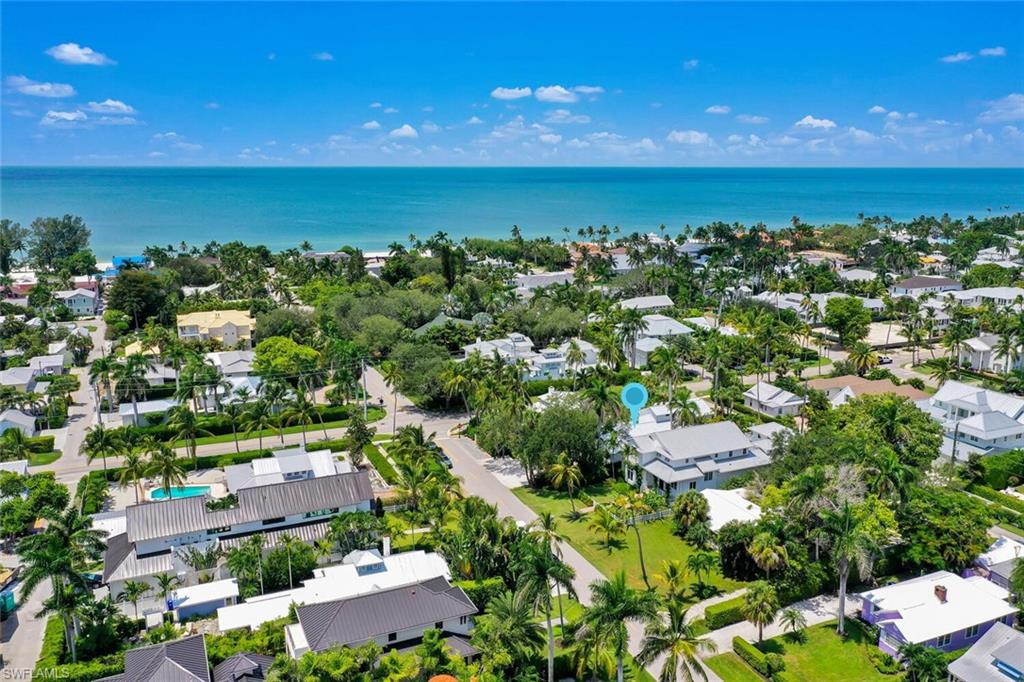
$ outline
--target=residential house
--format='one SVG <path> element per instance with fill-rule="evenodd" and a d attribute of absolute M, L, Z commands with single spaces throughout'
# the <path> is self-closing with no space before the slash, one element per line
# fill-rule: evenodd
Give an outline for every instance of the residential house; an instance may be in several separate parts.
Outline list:
<path fill-rule="evenodd" d="M 96 315 L 100 301 L 99 294 L 94 290 L 82 288 L 78 288 L 70 290 L 61 290 L 53 292 L 53 297 L 59 302 L 66 306 L 74 316 L 92 316 Z"/>
<path fill-rule="evenodd" d="M 566 359 L 565 371 L 574 371 L 578 372 L 583 370 L 596 368 L 600 363 L 598 356 L 598 350 L 595 345 L 581 338 L 576 337 L 559 345 L 558 350 Z M 569 361 L 568 357 L 572 343 L 576 344 L 583 356 L 583 361 L 577 364 Z"/>
<path fill-rule="evenodd" d="M 297 623 L 285 627 L 286 648 L 289 655 L 296 659 L 310 651 L 319 652 L 338 646 L 354 646 L 373 641 L 385 649 L 417 646 L 426 630 L 439 629 L 445 636 L 447 644 L 465 658 L 474 658 L 479 652 L 467 642 L 474 625 L 473 617 L 478 609 L 461 588 L 451 585 L 443 576 L 425 581 L 338 600 L 300 606 L 296 608 Z"/>
<path fill-rule="evenodd" d="M 939 294 L 945 292 L 962 290 L 962 284 L 958 281 L 947 277 L 937 276 L 915 275 L 894 284 L 890 287 L 890 293 L 894 296 L 905 296 L 918 297 L 925 294 Z"/>
<path fill-rule="evenodd" d="M 390 537 L 383 538 L 384 553 L 376 549 L 351 551 L 341 559 L 341 563 L 314 569 L 313 576 L 294 588 L 260 596 L 241 603 L 219 609 L 217 613 L 219 630 L 226 631 L 243 628 L 255 629 L 263 623 L 287 616 L 292 604 L 311 604 L 333 601 L 439 578 L 450 580 L 451 576 L 447 561 L 438 553 L 419 550 L 390 554 Z"/>
<path fill-rule="evenodd" d="M 29 361 L 29 368 L 33 370 L 37 378 L 43 376 L 57 376 L 65 374 L 65 361 L 63 354 L 57 354 L 33 357 Z"/>
<path fill-rule="evenodd" d="M 239 489 L 235 494 L 237 501 L 233 507 L 211 511 L 207 506 L 209 495 L 175 498 L 157 502 L 146 502 L 126 507 L 126 533 L 108 538 L 103 577 L 113 597 L 121 593 L 126 581 L 133 580 L 154 584 L 154 575 L 167 572 L 182 578 L 182 588 L 201 582 L 183 558 L 192 548 L 208 548 L 212 542 L 226 552 L 255 533 L 263 533 L 267 550 L 277 545 L 283 535 L 289 534 L 309 544 L 324 537 L 331 518 L 346 512 L 370 510 L 374 496 L 367 472 L 355 472 Z"/>
<path fill-rule="evenodd" d="M 682 322 L 689 327 L 694 330 L 702 329 L 708 331 L 716 331 L 721 334 L 727 336 L 734 336 L 738 335 L 738 331 L 733 327 L 727 324 L 722 324 L 718 319 L 701 316 L 697 317 L 684 318 Z"/>
<path fill-rule="evenodd" d="M 167 413 L 179 404 L 176 399 L 155 399 L 157 400 L 131 402 L 127 401 L 123 402 L 118 406 L 118 410 L 122 425 L 129 426 L 144 426 L 162 423 L 167 418 Z"/>
<path fill-rule="evenodd" d="M 74 362 L 74 355 L 68 347 L 67 341 L 63 340 L 49 343 L 48 345 L 47 352 L 48 356 L 60 356 L 62 359 L 62 364 L 65 366 L 71 366 Z"/>
<path fill-rule="evenodd" d="M 1017 357 L 1008 357 L 997 350 L 1000 342 L 1000 335 L 986 333 L 967 340 L 964 344 L 964 348 L 960 351 L 961 361 L 966 361 L 972 369 L 999 374 L 1007 373 L 1012 370 L 1024 367 L 1024 353 L 1018 344 L 1016 348 Z"/>
<path fill-rule="evenodd" d="M 919 401 L 917 405 L 942 425 L 945 436 L 941 452 L 965 461 L 971 453 L 985 454 L 1024 447 L 1024 398 L 949 380 L 943 384 L 935 394 L 928 399 Z"/>
<path fill-rule="evenodd" d="M 18 391 L 27 392 L 33 391 L 38 373 L 30 367 L 15 367 L 0 371 L 0 385 L 12 387 Z"/>
<path fill-rule="evenodd" d="M 27 437 L 32 437 L 36 435 L 36 418 L 18 409 L 10 408 L 0 412 L 0 435 L 11 429 L 18 429 Z"/>
<path fill-rule="evenodd" d="M 186 341 L 197 341 L 216 340 L 230 348 L 241 345 L 247 348 L 251 345 L 252 333 L 255 327 L 255 321 L 246 311 L 234 310 L 219 310 L 221 311 L 195 312 L 177 316 L 177 326 L 179 338 Z"/>
<path fill-rule="evenodd" d="M 949 682 L 1019 682 L 1024 679 L 1024 634 L 1001 622 L 997 622 L 962 655 L 948 665 Z"/>
<path fill-rule="evenodd" d="M 749 408 L 770 416 L 795 416 L 799 414 L 803 406 L 808 401 L 804 398 L 766 382 L 759 382 L 743 393 L 744 405 Z"/>
<path fill-rule="evenodd" d="M 476 353 L 488 358 L 497 357 L 507 363 L 512 364 L 522 361 L 525 365 L 523 380 L 555 379 L 560 378 L 566 373 L 566 359 L 561 347 L 546 348 L 539 352 L 535 351 L 531 339 L 522 334 L 514 333 L 507 337 L 485 341 L 479 339 L 474 343 L 464 346 L 463 351 L 467 358 Z"/>
<path fill-rule="evenodd" d="M 198 634 L 159 644 L 130 649 L 125 652 L 125 669 L 123 673 L 98 679 L 95 682 L 211 682 L 204 634 Z"/>
<path fill-rule="evenodd" d="M 422 336 L 432 329 L 438 328 L 442 328 L 449 324 L 464 327 L 469 327 L 474 325 L 473 321 L 448 316 L 445 313 L 441 312 L 432 319 L 414 330 L 415 336 Z"/>
<path fill-rule="evenodd" d="M 216 665 L 213 670 L 213 682 L 258 682 L 266 680 L 271 666 L 275 660 L 275 656 L 251 653 L 237 653 Z"/>
<path fill-rule="evenodd" d="M 221 580 L 212 580 L 176 588 L 170 595 L 167 606 L 169 611 L 173 612 L 175 619 L 180 622 L 197 617 L 205 617 L 215 613 L 221 608 L 235 603 L 239 596 L 239 587 L 236 578 L 226 578 Z"/>
<path fill-rule="evenodd" d="M 674 303 L 671 298 L 666 295 L 655 295 L 653 296 L 644 296 L 625 299 L 619 302 L 619 306 L 625 310 L 655 311 L 673 307 Z"/>
<path fill-rule="evenodd" d="M 672 318 L 661 314 L 650 314 L 642 316 L 646 327 L 638 336 L 635 343 L 635 350 L 630 357 L 630 346 L 624 343 L 623 350 L 631 367 L 645 367 L 649 362 L 650 356 L 659 348 L 665 346 L 665 340 L 675 336 L 693 334 L 692 329 Z"/>
<path fill-rule="evenodd" d="M 868 282 L 876 280 L 878 276 L 876 272 L 861 268 L 847 268 L 837 272 L 840 279 L 847 282 Z"/>
<path fill-rule="evenodd" d="M 352 472 L 351 466 L 345 459 L 340 459 L 329 449 L 307 452 L 303 446 L 274 451 L 271 457 L 254 459 L 246 463 L 226 466 L 224 470 L 228 490 L 233 493 L 241 489 L 304 479 L 308 479 Z"/>
<path fill-rule="evenodd" d="M 247 377 L 252 373 L 255 356 L 255 352 L 250 350 L 234 350 L 232 351 L 214 352 L 206 353 L 205 357 L 209 363 L 216 367 L 223 377 Z"/>
<path fill-rule="evenodd" d="M 837 377 L 820 377 L 807 381 L 808 388 L 823 391 L 834 408 L 845 404 L 851 399 L 867 395 L 876 395 L 891 394 L 904 397 L 916 403 L 916 402 L 930 398 L 928 393 L 907 384 L 896 385 L 889 379 L 872 380 L 857 376 L 848 375 Z"/>
<path fill-rule="evenodd" d="M 933 573 L 862 593 L 862 619 L 880 629 L 878 645 L 886 653 L 897 655 L 900 648 L 907 644 L 919 644 L 949 652 L 972 645 L 996 623 L 1012 624 L 1018 609 L 1009 603 L 1009 595 L 1006 590 L 978 576 L 963 578 L 947 571 L 938 571 Z"/>
<path fill-rule="evenodd" d="M 206 286 L 183 286 L 181 290 L 183 298 L 196 297 L 201 297 L 205 295 L 210 295 L 219 296 L 221 288 L 221 283 L 217 282 Z"/>
<path fill-rule="evenodd" d="M 973 567 L 967 571 L 965 575 L 975 574 L 985 578 L 1005 589 L 1009 589 L 1009 583 L 1011 575 L 1018 562 L 1024 558 L 1024 544 L 1010 538 L 998 537 L 989 548 L 976 559 Z"/>
<path fill-rule="evenodd" d="M 136 340 L 124 346 L 124 352 L 125 356 L 138 355 L 143 355 L 149 357 L 156 358 L 160 358 L 160 349 L 156 346 L 144 347 L 144 346 L 141 340 Z"/>
<path fill-rule="evenodd" d="M 571 283 L 574 279 L 574 270 L 565 270 L 563 271 L 521 274 L 515 275 L 510 284 L 514 286 L 516 295 L 521 299 L 531 298 L 538 289 L 556 285 Z"/>
<path fill-rule="evenodd" d="M 716 532 L 729 522 L 757 522 L 761 516 L 761 510 L 759 506 L 747 499 L 745 489 L 740 488 L 731 490 L 705 489 L 700 491 L 701 495 L 707 500 L 709 511 L 709 523 L 712 530 Z"/>
<path fill-rule="evenodd" d="M 791 310 L 804 322 L 814 324 L 820 324 L 830 300 L 840 298 L 856 298 L 860 300 L 863 306 L 876 316 L 884 310 L 884 303 L 881 299 L 877 299 L 854 296 L 839 292 L 802 294 L 798 293 L 781 293 L 770 291 L 764 291 L 751 298 L 764 302 L 781 310 Z"/>
<path fill-rule="evenodd" d="M 630 437 L 631 443 L 636 450 L 639 473 L 632 468 L 627 470 L 627 480 L 645 489 L 657 489 L 671 499 L 688 490 L 702 490 L 706 488 L 716 488 L 733 476 L 768 465 L 771 461 L 762 450 L 753 447 L 750 439 L 732 422 L 724 421 L 715 423 L 681 427 Z"/>

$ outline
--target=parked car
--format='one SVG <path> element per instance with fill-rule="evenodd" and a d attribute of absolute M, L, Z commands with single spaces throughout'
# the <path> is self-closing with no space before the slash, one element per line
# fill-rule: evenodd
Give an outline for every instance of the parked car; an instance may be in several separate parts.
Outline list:
<path fill-rule="evenodd" d="M 879 364 L 882 365 L 892 364 L 893 361 L 892 361 L 891 357 L 885 356 L 881 356 L 879 359 Z"/>

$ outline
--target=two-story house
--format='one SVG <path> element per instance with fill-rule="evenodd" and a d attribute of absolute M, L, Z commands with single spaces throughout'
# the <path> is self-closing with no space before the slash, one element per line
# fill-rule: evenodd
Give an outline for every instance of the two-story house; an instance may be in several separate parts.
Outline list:
<path fill-rule="evenodd" d="M 255 321 L 246 311 L 234 310 L 221 310 L 219 311 L 193 312 L 177 316 L 177 327 L 179 338 L 185 341 L 203 341 L 214 339 L 231 348 L 241 345 L 247 348 L 251 345 L 252 333 L 255 327 Z"/>

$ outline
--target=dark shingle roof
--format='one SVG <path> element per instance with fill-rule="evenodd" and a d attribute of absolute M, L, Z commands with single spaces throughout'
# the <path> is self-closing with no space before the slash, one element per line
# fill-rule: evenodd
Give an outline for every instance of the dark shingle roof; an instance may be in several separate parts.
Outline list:
<path fill-rule="evenodd" d="M 268 672 L 275 659 L 274 656 L 250 653 L 238 653 L 225 660 L 213 668 L 213 682 L 253 682 L 265 679 Z"/>
<path fill-rule="evenodd" d="M 373 493 L 367 472 L 353 472 L 339 475 L 292 481 L 243 489 L 237 491 L 238 505 L 234 509 L 207 511 L 205 496 L 183 498 L 130 506 L 126 510 L 128 540 L 135 542 L 280 517 L 339 507 L 346 507 L 373 500 Z"/>
<path fill-rule="evenodd" d="M 893 285 L 897 288 L 911 289 L 918 288 L 924 288 L 934 286 L 947 286 L 960 284 L 958 281 L 947 277 L 937 276 L 928 276 L 918 275 L 905 279 Z"/>
<path fill-rule="evenodd" d="M 122 533 L 108 538 L 104 561 L 103 583 L 108 582 L 110 577 L 113 573 L 131 553 L 133 545 L 129 540 L 126 533 Z"/>
<path fill-rule="evenodd" d="M 169 642 L 130 650 L 125 653 L 125 673 L 103 679 L 96 682 L 211 682 L 209 670 L 204 636 L 200 634 Z"/>
<path fill-rule="evenodd" d="M 432 625 L 437 622 L 457 617 L 474 615 L 478 609 L 461 588 L 452 586 L 442 576 L 427 581 L 341 600 L 297 607 L 297 614 L 311 651 L 322 651 L 333 646 L 361 643 L 379 636 L 412 628 Z"/>

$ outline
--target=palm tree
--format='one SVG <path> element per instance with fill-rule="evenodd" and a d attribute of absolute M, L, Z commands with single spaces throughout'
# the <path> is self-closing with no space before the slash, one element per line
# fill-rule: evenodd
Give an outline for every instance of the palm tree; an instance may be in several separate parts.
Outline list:
<path fill-rule="evenodd" d="M 678 426 L 687 425 L 693 425 L 699 423 L 701 419 L 701 414 L 699 405 L 697 399 L 689 388 L 683 386 L 670 402 L 669 405 L 672 412 L 673 424 Z"/>
<path fill-rule="evenodd" d="M 51 615 L 57 616 L 63 621 L 66 641 L 73 663 L 77 663 L 77 645 L 76 647 L 78 617 L 89 600 L 89 593 L 79 587 L 72 585 L 58 584 L 49 598 L 43 602 L 43 608 L 34 616 L 41 619 Z"/>
<path fill-rule="evenodd" d="M 147 384 L 146 377 L 152 366 L 151 360 L 140 354 L 126 357 L 123 361 L 115 365 L 113 371 L 113 377 L 116 382 L 116 390 L 119 401 L 127 397 L 131 399 L 133 408 L 134 424 L 139 426 L 138 398 L 145 396 Z"/>
<path fill-rule="evenodd" d="M 705 577 L 710 577 L 711 572 L 718 566 L 718 557 L 714 554 L 708 551 L 698 551 L 689 555 L 686 560 L 686 568 L 695 575 L 698 587 L 696 591 L 703 595 L 705 591 Z"/>
<path fill-rule="evenodd" d="M 285 549 L 287 558 L 289 585 L 289 589 L 294 588 L 292 569 L 292 553 L 301 542 L 298 538 L 285 532 L 280 538 L 278 542 L 279 546 Z"/>
<path fill-rule="evenodd" d="M 558 530 L 558 522 L 553 513 L 544 510 L 533 523 L 531 529 L 531 534 L 545 542 L 548 546 L 551 553 L 557 558 L 562 559 L 562 550 L 560 544 L 565 538 Z M 556 593 L 559 604 L 559 616 L 561 627 L 565 626 L 560 586 L 556 583 Z"/>
<path fill-rule="evenodd" d="M 126 450 L 123 449 L 124 457 L 122 465 L 117 473 L 119 487 L 124 488 L 130 486 L 134 487 L 135 493 L 135 503 L 139 504 L 140 500 L 141 482 L 147 474 L 147 465 L 142 455 L 130 448 Z"/>
<path fill-rule="evenodd" d="M 88 429 L 84 439 L 83 448 L 87 457 L 87 462 L 91 464 L 96 457 L 102 457 L 104 471 L 107 471 L 107 457 L 117 455 L 121 448 L 121 440 L 117 432 L 109 430 L 101 423 Z"/>
<path fill-rule="evenodd" d="M 165 604 L 168 600 L 169 596 L 180 583 L 180 579 L 176 575 L 165 572 L 154 575 L 157 584 L 155 590 Z"/>
<path fill-rule="evenodd" d="M 245 412 L 242 420 L 242 424 L 245 430 L 244 432 L 247 438 L 254 430 L 258 434 L 259 450 L 263 451 L 263 431 L 277 429 L 277 421 L 272 413 L 272 409 L 269 402 L 261 399 L 253 402 Z"/>
<path fill-rule="evenodd" d="M 774 568 L 780 568 L 788 564 L 788 554 L 785 546 L 781 544 L 771 532 L 760 532 L 752 539 L 748 551 L 752 559 L 761 569 L 766 571 L 766 577 L 770 580 L 770 571 Z"/>
<path fill-rule="evenodd" d="M 299 423 L 302 428 L 302 438 L 303 448 L 307 447 L 306 427 L 314 422 L 314 419 L 318 412 L 315 404 L 310 401 L 304 394 L 298 393 L 288 405 L 282 414 L 282 418 L 289 424 Z"/>
<path fill-rule="evenodd" d="M 585 355 L 580 347 L 577 339 L 574 338 L 569 341 L 565 356 L 565 364 L 573 373 L 573 391 L 575 391 L 580 367 L 585 363 Z"/>
<path fill-rule="evenodd" d="M 574 490 L 581 484 L 583 479 L 582 472 L 578 464 L 571 460 L 564 451 L 557 460 L 548 467 L 547 473 L 552 486 L 557 489 L 567 488 L 570 501 L 572 515 L 576 516 L 576 511 L 574 499 Z"/>
<path fill-rule="evenodd" d="M 627 495 L 618 496 L 614 505 L 629 515 L 631 525 L 635 533 L 638 547 L 638 552 L 643 579 L 647 588 L 651 589 L 645 563 L 641 534 L 637 517 L 651 513 L 653 510 L 646 500 L 643 494 L 635 490 Z"/>
<path fill-rule="evenodd" d="M 572 580 L 575 574 L 573 569 L 555 556 L 546 542 L 538 541 L 526 546 L 520 558 L 514 565 L 514 571 L 517 575 L 517 588 L 530 596 L 536 611 L 543 611 L 546 623 L 548 662 L 548 682 L 554 682 L 554 638 L 551 609 L 551 587 L 553 583 L 566 591 L 568 595 L 575 596 Z"/>
<path fill-rule="evenodd" d="M 870 345 L 863 341 L 859 341 L 854 344 L 849 351 L 848 355 L 848 359 L 857 371 L 859 375 L 862 375 L 879 364 L 879 356 Z"/>
<path fill-rule="evenodd" d="M 674 382 L 680 380 L 684 375 L 681 352 L 676 345 L 665 345 L 656 349 L 651 355 L 650 361 L 654 367 L 657 378 L 667 383 L 667 395 L 669 404 L 673 404 L 674 393 L 673 388 Z"/>
<path fill-rule="evenodd" d="M 750 585 L 743 597 L 743 603 L 741 607 L 741 613 L 749 622 L 758 627 L 758 642 L 763 641 L 763 628 L 774 621 L 779 609 L 778 598 L 774 587 L 766 581 L 756 581 Z"/>
<path fill-rule="evenodd" d="M 381 363 L 380 369 L 380 373 L 385 383 L 392 392 L 393 400 L 393 423 L 392 434 L 397 430 L 397 389 L 403 378 L 403 373 L 400 367 L 394 362 L 389 359 Z"/>
<path fill-rule="evenodd" d="M 639 335 L 648 329 L 648 324 L 642 311 L 635 309 L 627 309 L 622 312 L 621 321 L 618 327 L 618 337 L 628 351 L 628 361 L 630 367 L 635 367 L 636 357 L 636 345 Z"/>
<path fill-rule="evenodd" d="M 785 631 L 790 632 L 795 637 L 799 637 L 804 629 L 807 627 L 807 620 L 802 611 L 794 607 L 784 608 L 779 617 L 779 621 Z"/>
<path fill-rule="evenodd" d="M 94 360 L 90 366 L 88 374 L 90 383 L 95 387 L 97 399 L 97 410 L 99 410 L 101 401 L 99 394 L 101 386 L 106 389 L 108 401 L 108 407 L 112 412 L 114 408 L 114 397 L 111 389 L 112 385 L 112 380 L 117 363 L 113 356 L 102 356 Z"/>
<path fill-rule="evenodd" d="M 686 569 L 682 561 L 678 560 L 667 560 L 662 562 L 662 572 L 656 576 L 657 580 L 665 585 L 668 599 L 671 600 L 677 597 L 681 598 L 685 594 L 686 584 Z"/>
<path fill-rule="evenodd" d="M 856 564 L 862 578 L 866 578 L 870 572 L 872 559 L 876 548 L 873 538 L 867 527 L 864 519 L 856 513 L 854 508 L 847 500 L 837 511 L 826 511 L 824 518 L 826 532 L 830 541 L 831 553 L 836 564 L 839 580 L 839 599 L 837 633 L 845 636 L 845 612 L 847 585 L 851 564 Z"/>
<path fill-rule="evenodd" d="M 627 585 L 625 572 L 619 571 L 609 580 L 598 580 L 591 584 L 591 593 L 592 605 L 583 616 L 583 630 L 605 633 L 608 637 L 616 658 L 616 682 L 624 682 L 624 669 L 623 664 L 628 642 L 627 622 L 635 622 L 646 624 L 652 622 L 659 616 L 657 610 L 659 598 L 655 592 L 635 590 Z"/>
<path fill-rule="evenodd" d="M 707 680 L 706 675 L 698 657 L 699 652 L 715 652 L 718 646 L 710 639 L 698 636 L 693 627 L 686 621 L 687 607 L 679 597 L 669 600 L 667 607 L 668 621 L 657 618 L 652 620 L 646 625 L 640 651 L 636 659 L 639 664 L 645 667 L 652 664 L 660 657 L 665 656 L 658 682 L 675 682 L 681 678 L 687 682 L 697 679 Z"/>
<path fill-rule="evenodd" d="M 604 535 L 604 544 L 606 548 L 610 553 L 613 547 L 614 540 L 621 537 L 625 532 L 625 524 L 607 507 L 601 504 L 595 511 L 590 514 L 590 520 L 588 525 L 588 529 L 594 532 Z"/>
<path fill-rule="evenodd" d="M 444 390 L 450 398 L 457 395 L 462 398 L 467 413 L 474 416 L 470 407 L 468 396 L 472 393 L 473 385 L 473 381 L 466 367 L 466 363 L 450 362 L 445 368 L 441 375 L 441 380 L 444 384 Z"/>
<path fill-rule="evenodd" d="M 130 580 L 125 582 L 121 592 L 117 597 L 117 601 L 127 602 L 133 604 L 136 621 L 138 619 L 138 603 L 143 597 L 151 591 L 151 586 L 143 582 Z"/>
<path fill-rule="evenodd" d="M 171 418 L 167 426 L 175 433 L 172 437 L 172 441 L 179 440 L 185 441 L 194 466 L 197 459 L 197 438 L 201 436 L 208 436 L 213 435 L 210 431 L 200 428 L 197 416 L 187 405 L 178 405 L 171 410 Z"/>
<path fill-rule="evenodd" d="M 506 590 L 493 597 L 488 603 L 478 625 L 475 636 L 480 638 L 484 650 L 503 653 L 511 659 L 508 667 L 516 667 L 519 663 L 531 660 L 537 651 L 545 642 L 544 628 L 534 619 L 534 611 L 530 595 L 524 591 L 511 592 Z"/>
<path fill-rule="evenodd" d="M 185 471 L 175 452 L 169 446 L 151 440 L 147 445 L 146 451 L 150 458 L 149 464 L 146 471 L 148 475 L 158 478 L 162 488 L 167 498 L 171 498 L 173 489 L 183 486 L 185 479 Z"/>
<path fill-rule="evenodd" d="M 238 422 L 243 412 L 243 404 L 239 402 L 231 402 L 225 404 L 222 409 L 222 414 L 226 417 L 230 424 L 236 453 L 240 453 L 237 429 Z"/>
<path fill-rule="evenodd" d="M 940 387 L 950 380 L 956 377 L 959 369 L 950 357 L 941 357 L 927 362 L 929 368 L 929 377 L 938 382 Z"/>

